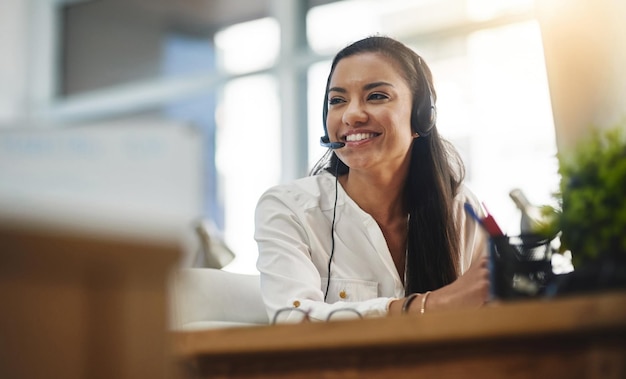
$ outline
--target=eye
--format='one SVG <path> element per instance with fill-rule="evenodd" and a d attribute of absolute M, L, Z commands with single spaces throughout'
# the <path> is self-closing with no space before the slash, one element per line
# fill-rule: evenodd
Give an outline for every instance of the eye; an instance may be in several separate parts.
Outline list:
<path fill-rule="evenodd" d="M 385 100 L 389 98 L 390 97 L 385 94 L 381 93 L 373 93 L 368 96 L 368 100 Z"/>
<path fill-rule="evenodd" d="M 342 98 L 338 97 L 333 97 L 328 100 L 329 105 L 333 105 L 338 104 L 345 101 Z"/>

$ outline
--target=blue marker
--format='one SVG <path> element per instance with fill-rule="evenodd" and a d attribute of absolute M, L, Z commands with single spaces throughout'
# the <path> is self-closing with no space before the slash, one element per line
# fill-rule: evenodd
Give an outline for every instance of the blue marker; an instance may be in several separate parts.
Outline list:
<path fill-rule="evenodd" d="M 466 212 L 478 223 L 482 226 L 484 227 L 484 225 L 482 219 L 478 217 L 478 216 L 470 203 L 466 202 L 464 205 Z"/>

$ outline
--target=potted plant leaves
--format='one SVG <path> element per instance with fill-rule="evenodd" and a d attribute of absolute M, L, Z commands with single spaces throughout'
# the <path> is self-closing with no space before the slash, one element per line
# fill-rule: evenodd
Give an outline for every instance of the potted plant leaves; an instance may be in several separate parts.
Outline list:
<path fill-rule="evenodd" d="M 556 229 L 560 230 L 561 250 L 567 250 L 571 252 L 574 271 L 560 276 L 554 283 L 551 290 L 554 294 L 575 293 L 622 288 L 626 288 L 626 119 L 609 129 L 596 129 L 581 143 L 575 146 L 572 150 L 559 152 L 559 173 L 561 177 L 560 189 L 556 195 L 560 209 L 544 207 L 553 224 L 545 227 L 552 231 Z"/>

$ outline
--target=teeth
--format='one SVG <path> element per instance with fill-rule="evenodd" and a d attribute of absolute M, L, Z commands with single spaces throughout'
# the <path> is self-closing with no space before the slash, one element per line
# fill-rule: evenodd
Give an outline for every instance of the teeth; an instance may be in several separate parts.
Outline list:
<path fill-rule="evenodd" d="M 346 139 L 347 142 L 353 142 L 360 141 L 366 139 L 375 137 L 376 133 L 355 133 L 357 134 L 352 134 L 347 136 Z"/>

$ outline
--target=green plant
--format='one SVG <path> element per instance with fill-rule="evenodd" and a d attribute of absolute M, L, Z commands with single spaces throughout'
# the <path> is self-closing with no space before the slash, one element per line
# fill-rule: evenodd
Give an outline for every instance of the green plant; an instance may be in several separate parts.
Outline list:
<path fill-rule="evenodd" d="M 552 218 L 561 232 L 562 250 L 569 249 L 572 253 L 574 266 L 587 262 L 596 260 L 601 256 L 609 256 L 622 260 L 626 257 L 626 120 L 612 128 L 603 130 L 595 129 L 586 140 L 570 151 L 559 152 L 559 171 L 561 182 L 559 191 L 556 195 L 562 209 L 548 209 L 545 213 L 552 213 Z"/>

